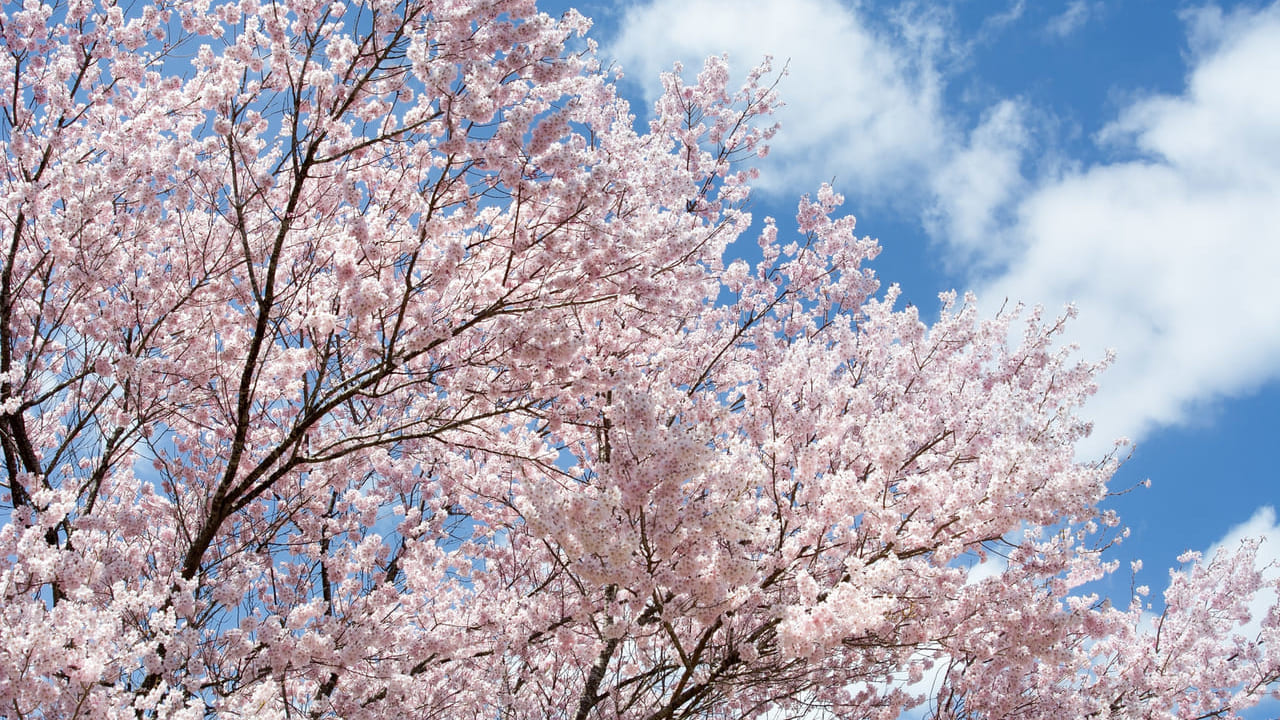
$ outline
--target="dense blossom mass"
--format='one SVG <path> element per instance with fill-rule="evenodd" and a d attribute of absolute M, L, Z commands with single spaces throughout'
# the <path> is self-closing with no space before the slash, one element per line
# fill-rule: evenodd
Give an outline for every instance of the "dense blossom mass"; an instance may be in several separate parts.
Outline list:
<path fill-rule="evenodd" d="M 15 718 L 899 718 L 1229 718 L 1275 690 L 1280 672 L 1280 608 L 1249 619 L 1250 598 L 1265 585 L 1250 545 L 1214 558 L 1188 558 L 1160 599 L 1137 587 L 1131 604 L 1112 605 L 1080 587 L 1115 569 L 1102 551 L 1123 532 L 1099 506 L 1115 461 L 1078 462 L 1073 446 L 1089 429 L 1075 414 L 1100 369 L 1059 348 L 1061 322 L 1017 307 L 980 317 L 969 298 L 945 297 L 940 317 L 928 324 L 862 265 L 876 253 L 827 186 L 800 201 L 794 229 L 764 218 L 755 245 L 725 253 L 749 228 L 750 160 L 765 154 L 775 100 L 767 65 L 731 84 L 725 60 L 712 58 L 695 78 L 672 71 L 643 133 L 596 58 L 584 17 L 539 15 L 530 0 L 260 0 L 135 3 L 24 0 L 0 12 L 0 244 L 0 435 L 4 462 L 0 567 L 0 716 Z"/>

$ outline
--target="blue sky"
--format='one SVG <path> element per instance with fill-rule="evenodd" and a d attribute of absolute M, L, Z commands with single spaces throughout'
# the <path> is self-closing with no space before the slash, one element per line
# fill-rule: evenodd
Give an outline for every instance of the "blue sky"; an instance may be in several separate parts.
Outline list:
<path fill-rule="evenodd" d="M 552 14 L 572 5 L 597 21 L 592 34 L 626 73 L 625 88 L 642 120 L 661 72 L 680 59 L 694 72 L 707 54 L 725 53 L 740 74 L 767 53 L 790 67 L 779 88 L 787 107 L 753 207 L 756 217 L 792 218 L 797 197 L 832 178 L 863 233 L 879 238 L 885 251 L 873 265 L 883 281 L 902 284 L 907 299 L 923 309 L 937 307 L 936 293 L 952 288 L 977 291 L 980 306 L 993 312 L 1008 298 L 1055 309 L 1073 301 L 1081 311 L 1070 336 L 1090 358 L 1114 348 L 1118 358 L 1086 412 L 1096 421 L 1095 437 L 1083 452 L 1100 455 L 1118 435 L 1132 438 L 1137 448 L 1114 480 L 1115 489 L 1153 482 L 1112 502 L 1134 533 L 1116 557 L 1146 561 L 1138 582 L 1162 589 L 1179 553 L 1234 543 L 1242 533 L 1270 535 L 1263 554 L 1280 558 L 1280 473 L 1274 460 L 1280 417 L 1280 127 L 1280 3 L 1182 4 L 1163 0 L 879 2 L 872 0 L 589 0 L 541 3 Z"/>

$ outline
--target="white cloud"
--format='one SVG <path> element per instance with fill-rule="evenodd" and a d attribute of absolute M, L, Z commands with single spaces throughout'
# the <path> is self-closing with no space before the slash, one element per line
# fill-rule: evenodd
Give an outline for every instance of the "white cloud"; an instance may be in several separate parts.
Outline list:
<path fill-rule="evenodd" d="M 930 182 L 935 196 L 932 207 L 925 212 L 925 224 L 932 236 L 946 239 L 964 262 L 985 264 L 1008 261 L 1005 255 L 1010 249 L 996 247 L 1001 238 L 997 231 L 998 218 L 1026 183 L 1021 172 L 1021 165 L 1029 140 L 1024 118 L 1025 108 L 1016 101 L 1003 101 L 988 111 L 965 145 L 955 150 L 948 161 L 933 172 Z"/>
<path fill-rule="evenodd" d="M 786 105 L 777 116 L 785 129 L 775 138 L 763 186 L 797 195 L 835 177 L 842 192 L 858 200 L 882 201 L 922 190 L 920 179 L 949 144 L 952 131 L 942 119 L 941 82 L 932 59 L 940 33 L 929 17 L 899 17 L 899 33 L 890 39 L 872 30 L 857 11 L 834 0 L 658 0 L 630 8 L 622 19 L 619 35 L 608 49 L 630 77 L 643 80 L 649 100 L 658 92 L 656 77 L 678 59 L 686 64 L 686 72 L 699 69 L 705 56 L 726 53 L 740 74 L 767 55 L 790 69 L 778 88 Z"/>
<path fill-rule="evenodd" d="M 1072 338 L 1091 351 L 1113 346 L 1119 354 L 1115 365 L 1102 379 L 1103 391 L 1088 407 L 1098 422 L 1095 438 L 1100 449 L 1118 435 L 1139 436 L 1156 426 L 1194 420 L 1196 412 L 1217 398 L 1243 393 L 1276 376 L 1280 367 L 1280 303 L 1275 301 L 1276 268 L 1280 266 L 1280 99 L 1280 90 L 1270 78 L 1270 68 L 1280 67 L 1280 5 L 1240 22 L 1225 22 L 1219 15 L 1197 20 L 1202 53 L 1196 57 L 1183 95 L 1150 97 L 1132 104 L 1098 139 L 1141 159 L 1097 165 L 1042 181 L 1021 200 L 1004 242 L 1023 249 L 1002 275 L 980 285 L 979 293 L 996 305 L 1005 297 L 1041 302 L 1051 307 L 1074 301 L 1081 310 Z"/>
<path fill-rule="evenodd" d="M 1059 38 L 1067 37 L 1086 24 L 1095 8 L 1093 4 L 1084 0 L 1073 0 L 1062 13 L 1051 18 L 1045 28 L 1048 33 Z"/>

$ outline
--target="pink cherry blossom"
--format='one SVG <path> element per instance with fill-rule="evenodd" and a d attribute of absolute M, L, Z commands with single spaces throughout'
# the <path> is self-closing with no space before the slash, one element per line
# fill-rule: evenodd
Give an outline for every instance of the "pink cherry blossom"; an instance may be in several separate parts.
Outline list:
<path fill-rule="evenodd" d="M 49 4 L 31 0 L 0 12 L 0 142 L 6 147 L 0 198 L 0 444 L 5 464 L 0 533 L 0 716 L 19 718 L 591 718 L 896 717 L 910 709 L 938 718 L 1231 718 L 1278 688 L 1280 609 L 1271 608 L 1255 636 L 1242 636 L 1251 597 L 1268 585 L 1250 546 L 1206 560 L 1188 557 L 1157 605 L 1141 587 L 1123 609 L 1084 592 L 1084 584 L 1115 570 L 1104 546 L 1124 535 L 1116 517 L 1098 509 L 1117 461 L 1078 462 L 1074 447 L 1090 428 L 1076 413 L 1106 362 L 1083 362 L 1056 342 L 1065 321 L 1018 306 L 984 318 L 969 297 L 943 296 L 941 314 L 927 322 L 863 266 L 878 253 L 827 185 L 799 201 L 794 231 L 764 218 L 754 267 L 725 251 L 752 227 L 748 187 L 776 129 L 768 62 L 734 85 L 726 59 L 711 57 L 692 81 L 676 65 L 643 133 L 594 53 L 585 17 L 540 15 L 531 0 L 312 0 Z"/>

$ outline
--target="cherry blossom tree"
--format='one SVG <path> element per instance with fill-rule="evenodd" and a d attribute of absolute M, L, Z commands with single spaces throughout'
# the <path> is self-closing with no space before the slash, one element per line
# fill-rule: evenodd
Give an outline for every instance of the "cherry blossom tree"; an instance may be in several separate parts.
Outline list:
<path fill-rule="evenodd" d="M 596 58 L 584 17 L 539 15 L 530 0 L 253 0 L 132 3 L 25 0 L 0 12 L 0 137 L 5 149 L 0 198 L 0 434 L 4 463 L 0 569 L 0 714 L 6 717 L 499 718 L 896 718 L 908 711 L 939 718 L 1228 718 L 1275 690 L 1280 672 L 1280 609 L 1273 607 L 1243 635 L 1251 596 L 1267 586 L 1248 547 L 1176 570 L 1161 603 L 1138 587 L 1128 607 L 1115 607 L 1080 586 L 1115 570 L 1104 549 L 1123 532 L 1100 506 L 1116 461 L 1078 462 L 1073 446 L 1089 429 L 1075 413 L 1101 368 L 1058 347 L 1062 322 L 1017 307 L 981 317 L 970 298 L 944 297 L 941 315 L 928 324 L 862 265 L 876 254 L 828 186 L 801 200 L 794 231 L 764 219 L 757 254 L 725 249 L 749 230 L 750 159 L 765 154 L 775 100 L 767 64 L 733 85 L 724 59 L 710 59 L 694 80 L 673 71 L 643 133 Z"/>

